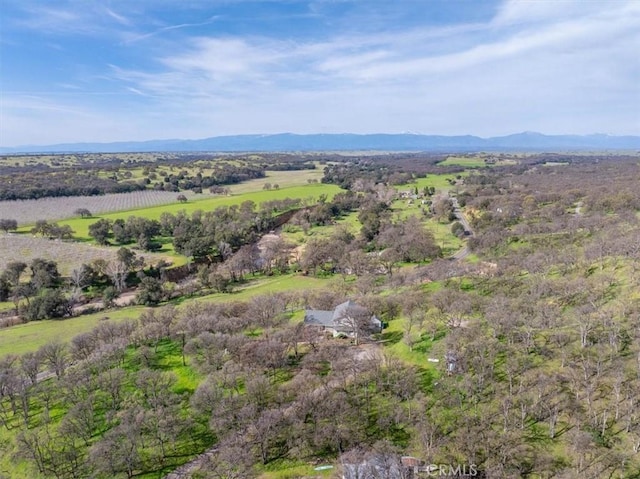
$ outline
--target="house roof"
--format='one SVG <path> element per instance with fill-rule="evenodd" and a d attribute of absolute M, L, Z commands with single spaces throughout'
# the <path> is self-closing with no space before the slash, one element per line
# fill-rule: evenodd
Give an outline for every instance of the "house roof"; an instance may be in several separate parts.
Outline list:
<path fill-rule="evenodd" d="M 334 309 L 332 317 L 333 321 L 336 321 L 346 317 L 349 311 L 349 309 L 353 309 L 359 311 L 366 312 L 365 308 L 362 307 L 350 300 L 349 300 L 339 305 Z"/>
<path fill-rule="evenodd" d="M 330 327 L 334 327 L 333 315 L 334 313 L 333 311 L 313 310 L 305 310 L 305 323 L 310 324 L 323 326 Z"/>
<path fill-rule="evenodd" d="M 337 331 L 349 332 L 354 328 L 351 324 L 344 320 L 350 312 L 352 315 L 354 311 L 357 313 L 367 313 L 367 309 L 349 300 L 337 306 L 333 311 L 315 310 L 306 310 L 305 313 L 304 323 L 311 325 L 316 325 L 335 329 Z M 381 329 L 382 325 L 381 321 L 374 316 L 371 316 L 371 321 L 374 326 Z"/>

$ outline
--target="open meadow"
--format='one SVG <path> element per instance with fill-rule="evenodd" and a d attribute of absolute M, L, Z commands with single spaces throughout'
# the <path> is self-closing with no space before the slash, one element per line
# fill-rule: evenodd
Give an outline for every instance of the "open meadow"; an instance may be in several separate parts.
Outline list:
<path fill-rule="evenodd" d="M 266 170 L 266 177 L 247 181 L 234 185 L 229 186 L 230 191 L 234 194 L 238 194 L 262 190 L 265 184 L 277 185 L 281 188 L 306 185 L 310 180 L 319 182 L 322 178 L 323 174 L 323 168 L 318 164 L 316 169 L 309 170 L 276 171 Z"/>

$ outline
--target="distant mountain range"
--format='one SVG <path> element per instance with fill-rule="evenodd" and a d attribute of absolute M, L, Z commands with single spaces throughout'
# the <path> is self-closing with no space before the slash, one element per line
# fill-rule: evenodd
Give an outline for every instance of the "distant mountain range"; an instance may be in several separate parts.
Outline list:
<path fill-rule="evenodd" d="M 387 151 L 469 152 L 478 151 L 569 151 L 636 150 L 640 150 L 640 136 L 614 136 L 599 134 L 581 136 L 577 135 L 548 135 L 532 132 L 525 132 L 506 136 L 485 138 L 470 135 L 460 136 L 444 136 L 413 134 L 309 134 L 303 135 L 287 133 L 266 135 L 251 135 L 221 136 L 195 140 L 157 140 L 134 142 L 92 143 L 74 143 L 50 145 L 10 147 L 0 147 L 0 154 L 88 152 L 103 153 L 135 152 L 247 152 L 334 151 L 351 151 L 364 150 Z"/>

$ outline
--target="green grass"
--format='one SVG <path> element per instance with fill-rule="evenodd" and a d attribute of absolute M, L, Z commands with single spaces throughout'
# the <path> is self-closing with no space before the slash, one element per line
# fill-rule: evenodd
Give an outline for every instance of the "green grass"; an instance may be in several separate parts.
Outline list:
<path fill-rule="evenodd" d="M 433 218 L 424 218 L 421 209 L 422 204 L 416 203 L 409 205 L 405 199 L 395 200 L 392 206 L 393 213 L 401 218 L 406 218 L 413 215 L 423 219 L 423 223 L 428 230 L 433 234 L 437 245 L 442 248 L 444 257 L 450 255 L 456 252 L 462 248 L 465 242 L 451 233 L 451 223 L 441 223 Z"/>
<path fill-rule="evenodd" d="M 358 212 L 357 211 L 344 215 L 338 219 L 334 225 L 320 226 L 315 226 L 309 229 L 306 234 L 299 228 L 294 228 L 294 231 L 282 231 L 282 237 L 299 245 L 306 243 L 311 238 L 328 238 L 333 234 L 337 225 L 346 225 L 352 233 L 357 236 L 359 233 L 361 228 L 361 224 L 358 219 Z"/>
<path fill-rule="evenodd" d="M 182 210 L 189 214 L 197 210 L 210 211 L 222 206 L 239 205 L 247 200 L 258 204 L 268 201 L 289 198 L 312 198 L 315 202 L 321 194 L 326 194 L 329 199 L 341 190 L 338 186 L 323 184 L 310 184 L 303 186 L 297 186 L 266 191 L 257 191 L 224 197 L 212 197 L 189 201 L 185 203 L 177 203 L 106 214 L 89 218 L 77 218 L 61 221 L 57 224 L 71 226 L 74 232 L 74 238 L 83 241 L 91 241 L 88 231 L 90 225 L 101 218 L 112 220 L 120 218 L 125 219 L 131 216 L 135 216 L 158 220 L 164 212 L 175 214 Z M 18 231 L 25 232 L 29 231 L 30 227 L 23 227 Z"/>
<path fill-rule="evenodd" d="M 468 175 L 468 171 L 456 174 L 428 174 L 426 178 L 416 178 L 415 182 L 395 186 L 397 190 L 404 190 L 411 189 L 418 187 L 419 193 L 426 186 L 431 186 L 438 190 L 450 190 L 452 187 L 448 180 L 453 180 L 459 175 L 464 177 Z"/>
<path fill-rule="evenodd" d="M 295 479 L 305 477 L 331 477 L 335 472 L 335 468 L 321 471 L 314 471 L 315 466 L 299 461 L 295 461 L 284 459 L 273 461 L 266 465 L 258 468 L 259 476 L 260 479 Z"/>
<path fill-rule="evenodd" d="M 341 190 L 338 186 L 317 183 L 300 186 L 292 186 L 269 191 L 263 190 L 223 197 L 207 197 L 202 199 L 192 200 L 185 203 L 177 203 L 105 214 L 88 218 L 75 218 L 61 221 L 57 224 L 71 226 L 76 241 L 87 242 L 94 242 L 89 235 L 89 226 L 101 218 L 113 220 L 120 218 L 125 219 L 131 216 L 135 216 L 158 220 L 164 212 L 175 214 L 184 210 L 188 215 L 198 210 L 211 211 L 223 206 L 239 205 L 246 201 L 251 201 L 259 205 L 266 201 L 290 198 L 308 199 L 313 203 L 324 193 L 330 199 Z M 167 238 L 161 239 L 162 247 L 157 253 L 167 256 L 175 266 L 186 264 L 186 258 L 176 253 L 171 242 Z M 28 233 L 32 227 L 24 226 L 17 231 L 21 233 Z"/>
<path fill-rule="evenodd" d="M 444 166 L 462 166 L 468 168 L 477 168 L 484 167 L 488 166 L 483 158 L 475 157 L 463 157 L 449 156 L 447 159 L 437 164 Z"/>
<path fill-rule="evenodd" d="M 137 319 L 141 312 L 148 308 L 142 306 L 132 306 L 119 309 L 103 311 L 61 320 L 52 320 L 36 321 L 0 329 L 0 358 L 10 354 L 21 354 L 36 350 L 45 344 L 53 341 L 68 342 L 77 335 L 92 330 L 104 317 L 108 317 L 110 321 L 121 321 L 127 319 Z M 233 293 L 218 293 L 192 298 L 184 298 L 174 301 L 180 308 L 194 302 L 209 302 L 216 303 L 234 301 L 245 301 L 256 295 L 286 291 L 298 291 L 323 287 L 329 284 L 330 279 L 319 278 L 294 274 L 278 276 L 259 277 L 242 285 Z"/>
<path fill-rule="evenodd" d="M 181 348 L 179 344 L 165 339 L 158 345 L 151 369 L 163 371 L 170 371 L 178 378 L 172 387 L 174 393 L 191 395 L 202 380 L 202 376 L 188 366 L 182 366 Z M 40 479 L 46 477 L 38 472 L 32 462 L 18 456 L 19 451 L 16 442 L 16 435 L 23 426 L 18 416 L 10 417 L 11 430 L 0 428 L 0 477 Z M 168 456 L 165 468 L 161 470 L 150 470 L 135 476 L 150 479 L 160 477 L 176 467 L 186 462 L 195 455 L 211 445 L 213 440 L 205 421 L 196 422 L 190 436 L 177 439 L 175 453 Z M 125 397 L 133 397 L 136 388 L 134 379 L 141 366 L 134 347 L 129 347 L 121 367 L 126 371 L 127 377 L 122 384 Z M 73 405 L 61 396 L 53 399 L 49 410 L 50 428 L 55 431 L 64 415 Z M 97 424 L 93 431 L 91 442 L 99 440 L 103 432 L 105 411 L 98 402 L 94 414 Z M 41 423 L 42 402 L 33 395 L 31 401 L 31 416 L 29 422 L 30 429 Z M 192 415 L 187 398 L 183 397 L 181 404 L 181 414 L 185 417 Z M 143 455 L 151 451 L 150 447 L 146 447 Z M 150 464 L 148 469 L 153 469 L 154 465 Z M 7 401 L 4 397 L 5 407 Z"/>
<path fill-rule="evenodd" d="M 431 363 L 427 361 L 434 346 L 440 340 L 432 341 L 429 334 L 423 333 L 420 340 L 414 345 L 412 349 L 402 340 L 404 332 L 403 329 L 403 320 L 399 318 L 389 322 L 388 326 L 383 332 L 383 339 L 386 340 L 385 345 L 385 350 L 389 351 L 392 355 L 403 361 L 404 363 L 430 369 L 437 373 L 439 367 L 439 363 Z M 434 356 L 440 359 L 438 353 L 434 352 Z"/>
<path fill-rule="evenodd" d="M 15 307 L 13 302 L 0 302 L 0 312 L 9 311 L 14 309 Z"/>
<path fill-rule="evenodd" d="M 203 376 L 199 374 L 187 364 L 185 367 L 182 362 L 182 354 L 180 345 L 175 342 L 165 340 L 158 348 L 158 357 L 160 358 L 155 366 L 159 369 L 166 371 L 170 371 L 176 375 L 177 381 L 173 389 L 176 393 L 181 394 L 186 393 L 193 394 L 203 379 Z"/>
<path fill-rule="evenodd" d="M 53 341 L 67 342 L 77 335 L 92 330 L 104 317 L 108 317 L 110 321 L 118 322 L 127 319 L 137 318 L 145 307 L 137 306 L 85 315 L 62 320 L 50 320 L 36 321 L 9 327 L 0 330 L 0 357 L 12 354 L 22 354 L 30 351 L 34 351 L 46 343 Z"/>
<path fill-rule="evenodd" d="M 15 431 L 8 431 L 4 426 L 0 430 L 0 477 L 16 479 L 20 478 L 39 479 L 45 479 L 45 476 L 42 476 L 34 465 L 26 460 L 16 457 L 17 449 L 13 442 L 15 441 Z M 10 472 L 12 475 L 5 475 Z"/>
<path fill-rule="evenodd" d="M 263 294 L 287 291 L 298 291 L 322 287 L 327 285 L 330 279 L 299 275 L 300 274 L 289 274 L 280 276 L 262 277 L 250 281 L 232 293 L 216 293 L 200 297 L 194 300 L 205 302 L 218 302 L 241 301 L 247 300 L 254 296 Z M 194 299 L 190 299 L 181 302 L 181 304 L 186 304 Z M 249 275 L 248 279 L 251 279 Z"/>

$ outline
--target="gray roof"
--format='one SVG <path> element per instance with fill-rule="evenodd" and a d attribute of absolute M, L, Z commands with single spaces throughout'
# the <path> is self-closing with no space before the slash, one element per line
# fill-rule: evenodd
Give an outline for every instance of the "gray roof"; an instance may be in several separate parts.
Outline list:
<path fill-rule="evenodd" d="M 333 316 L 333 311 L 313 310 L 305 310 L 305 323 L 330 327 L 334 327 Z"/>
<path fill-rule="evenodd" d="M 349 332 L 353 329 L 349 322 L 344 321 L 350 310 L 366 313 L 366 309 L 349 300 L 337 306 L 333 311 L 315 310 L 305 310 L 305 316 L 304 320 L 305 324 L 321 326 L 331 328 L 337 331 Z M 373 315 L 371 321 L 375 328 L 382 329 L 382 324 L 380 320 Z"/>
<path fill-rule="evenodd" d="M 361 311 L 366 313 L 366 309 L 349 300 L 339 305 L 334 309 L 332 317 L 333 321 L 337 321 L 342 319 L 346 317 L 350 309 L 358 310 L 359 313 Z"/>

